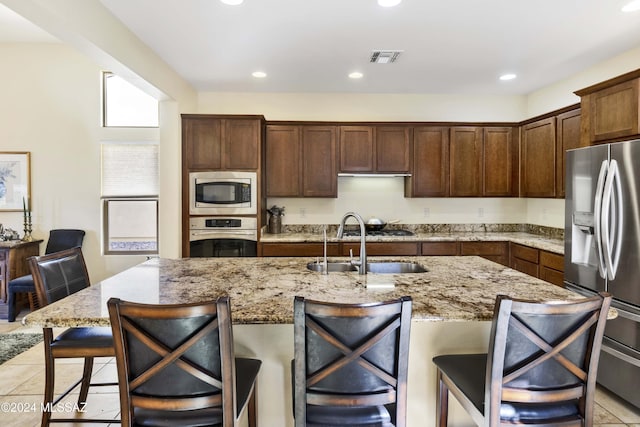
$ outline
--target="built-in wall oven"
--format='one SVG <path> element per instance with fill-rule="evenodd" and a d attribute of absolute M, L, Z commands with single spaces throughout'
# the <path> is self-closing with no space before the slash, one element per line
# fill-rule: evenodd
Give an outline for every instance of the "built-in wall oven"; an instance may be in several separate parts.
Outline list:
<path fill-rule="evenodd" d="M 191 215 L 257 215 L 257 176 L 256 172 L 212 171 L 194 172 L 189 174 L 189 211 Z"/>
<path fill-rule="evenodd" d="M 190 257 L 257 257 L 257 219 L 248 217 L 191 217 L 190 222 Z"/>

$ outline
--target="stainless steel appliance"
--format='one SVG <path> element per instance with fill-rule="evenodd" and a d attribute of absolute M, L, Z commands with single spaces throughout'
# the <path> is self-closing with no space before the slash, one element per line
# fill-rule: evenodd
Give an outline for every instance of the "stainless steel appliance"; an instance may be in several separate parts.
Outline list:
<path fill-rule="evenodd" d="M 202 214 L 207 215 L 257 215 L 257 174 L 253 172 L 208 171 L 206 172 L 193 172 L 189 174 L 189 210 L 192 215 Z"/>
<path fill-rule="evenodd" d="M 191 217 L 190 222 L 190 257 L 257 257 L 257 219 L 242 217 Z"/>
<path fill-rule="evenodd" d="M 567 151 L 565 223 L 565 283 L 568 288 L 585 295 L 591 295 L 598 291 L 608 291 L 615 297 L 611 306 L 618 310 L 618 317 L 607 322 L 598 371 L 598 382 L 605 387 L 636 406 L 640 407 L 640 394 L 638 390 L 640 379 L 640 140 L 634 140 Z"/>

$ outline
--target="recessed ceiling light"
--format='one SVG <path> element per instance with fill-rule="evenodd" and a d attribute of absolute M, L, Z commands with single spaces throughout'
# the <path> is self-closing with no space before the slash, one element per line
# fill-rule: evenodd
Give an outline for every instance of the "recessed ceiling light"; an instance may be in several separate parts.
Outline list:
<path fill-rule="evenodd" d="M 640 10 L 640 0 L 635 0 L 628 3 L 624 6 L 620 9 L 624 12 L 632 12 Z"/>
<path fill-rule="evenodd" d="M 391 7 L 396 6 L 401 3 L 401 0 L 378 0 L 378 4 L 383 7 Z"/>
<path fill-rule="evenodd" d="M 244 2 L 242 1 L 244 0 L 219 0 L 223 3 L 229 5 L 239 5 Z"/>
<path fill-rule="evenodd" d="M 507 73 L 509 74 L 504 74 L 499 77 L 500 80 L 505 81 L 516 79 L 517 75 L 512 73 Z"/>
<path fill-rule="evenodd" d="M 363 74 L 360 72 L 353 72 L 348 75 L 350 79 L 359 79 L 363 77 Z"/>
<path fill-rule="evenodd" d="M 256 71 L 252 73 L 252 76 L 256 78 L 264 78 L 268 75 L 264 72 L 260 71 Z"/>

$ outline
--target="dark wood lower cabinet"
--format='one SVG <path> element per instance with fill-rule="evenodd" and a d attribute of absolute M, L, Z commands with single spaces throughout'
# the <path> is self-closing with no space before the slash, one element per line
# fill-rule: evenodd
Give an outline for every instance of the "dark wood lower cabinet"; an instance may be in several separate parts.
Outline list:
<path fill-rule="evenodd" d="M 545 281 L 564 287 L 563 278 L 564 280 L 564 257 L 561 255 L 523 245 L 511 243 L 511 268 L 532 276 L 537 277 Z"/>
<path fill-rule="evenodd" d="M 563 271 L 564 267 L 564 257 L 560 255 L 541 250 L 540 253 L 539 274 L 540 274 L 539 278 L 556 285 L 564 287 L 564 275 Z"/>
<path fill-rule="evenodd" d="M 260 255 L 266 257 L 279 257 L 312 256 L 324 256 L 324 247 L 323 243 L 261 243 L 259 245 Z M 339 244 L 335 243 L 327 243 L 327 256 L 339 256 Z"/>
<path fill-rule="evenodd" d="M 507 266 L 509 266 L 509 242 L 460 242 L 460 255 L 466 256 L 474 255 L 479 256 L 500 264 Z"/>
<path fill-rule="evenodd" d="M 459 242 L 423 242 L 421 245 L 421 254 L 424 256 L 456 256 L 460 254 L 459 249 Z"/>
<path fill-rule="evenodd" d="M 372 242 L 366 244 L 366 248 L 367 256 L 391 256 L 395 255 L 414 256 L 419 255 L 418 248 L 418 243 L 414 242 L 398 242 L 388 243 Z M 360 243 L 353 242 L 355 243 L 348 242 L 342 244 L 342 256 L 349 256 L 351 251 L 353 252 L 353 256 L 359 256 L 360 250 Z"/>

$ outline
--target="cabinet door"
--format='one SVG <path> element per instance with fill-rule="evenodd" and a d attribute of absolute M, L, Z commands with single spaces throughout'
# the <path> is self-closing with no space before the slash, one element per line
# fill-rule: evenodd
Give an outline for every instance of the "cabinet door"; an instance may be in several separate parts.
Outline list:
<path fill-rule="evenodd" d="M 300 128 L 297 126 L 291 126 L 269 125 L 266 131 L 266 147 L 265 151 L 266 175 L 266 193 L 267 197 L 297 197 L 301 195 L 300 180 L 300 143 Z"/>
<path fill-rule="evenodd" d="M 228 170 L 257 170 L 259 165 L 260 139 L 260 121 L 253 119 L 226 119 L 225 122 L 223 143 L 223 167 Z"/>
<path fill-rule="evenodd" d="M 411 129 L 408 127 L 386 127 L 378 126 L 376 129 L 375 139 L 376 161 L 375 170 L 378 172 L 390 172 L 405 173 L 409 172 L 410 164 L 410 135 Z"/>
<path fill-rule="evenodd" d="M 340 150 L 340 172 L 374 172 L 373 128 L 369 126 L 340 126 L 340 138 L 339 142 Z"/>
<path fill-rule="evenodd" d="M 517 152 L 513 144 L 513 129 L 510 127 L 489 127 L 484 128 L 483 149 L 483 186 L 482 195 L 486 197 L 504 197 L 516 195 L 514 189 L 517 183 L 517 174 L 514 178 L 514 156 Z"/>
<path fill-rule="evenodd" d="M 306 197 L 337 197 L 336 145 L 336 127 L 332 126 L 302 126 L 302 195 Z"/>
<path fill-rule="evenodd" d="M 558 115 L 557 118 L 557 162 L 556 181 L 557 185 L 556 196 L 563 199 L 565 196 L 566 150 L 582 147 L 580 130 L 581 122 L 581 110 L 577 109 Z"/>
<path fill-rule="evenodd" d="M 198 118 L 183 118 L 182 123 L 182 129 L 184 145 L 183 157 L 185 160 L 187 170 L 194 169 L 220 169 L 222 166 L 221 158 L 222 136 L 222 121 L 219 119 L 200 117 Z"/>
<path fill-rule="evenodd" d="M 501 264 L 506 266 L 510 266 L 509 259 L 509 246 L 508 242 L 494 242 L 490 241 L 482 242 L 477 241 L 475 242 L 460 242 L 461 250 L 460 254 L 464 256 L 472 256 L 470 255 L 480 256 L 484 258 Z"/>
<path fill-rule="evenodd" d="M 521 196 L 526 197 L 555 197 L 556 191 L 556 124 L 555 117 L 551 117 L 522 126 L 522 146 L 521 153 L 522 157 L 521 168 Z"/>
<path fill-rule="evenodd" d="M 481 196 L 482 162 L 482 129 L 477 127 L 455 127 L 451 129 L 450 150 L 450 195 L 454 197 L 467 196 Z"/>
<path fill-rule="evenodd" d="M 639 90 L 640 80 L 638 78 L 609 87 L 593 93 L 590 97 L 590 133 L 591 141 L 601 141 L 635 135 L 639 134 Z"/>
<path fill-rule="evenodd" d="M 455 256 L 460 255 L 458 242 L 421 242 L 421 256 Z"/>
<path fill-rule="evenodd" d="M 404 194 L 413 197 L 444 197 L 449 195 L 449 127 L 416 127 L 413 131 L 413 155 L 412 176 L 406 180 L 407 186 Z"/>

